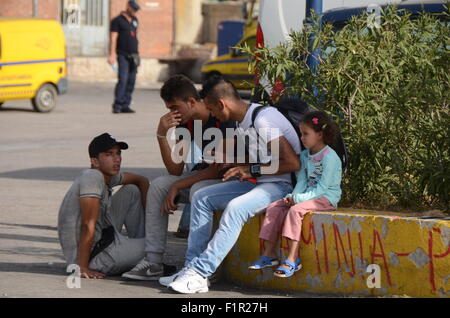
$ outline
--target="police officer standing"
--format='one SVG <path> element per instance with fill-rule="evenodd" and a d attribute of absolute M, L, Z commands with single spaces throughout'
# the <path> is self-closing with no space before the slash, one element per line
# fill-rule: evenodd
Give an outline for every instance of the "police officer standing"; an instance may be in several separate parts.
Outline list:
<path fill-rule="evenodd" d="M 131 99 L 135 84 L 137 71 L 140 61 L 138 50 L 138 41 L 137 36 L 138 20 L 135 13 L 141 8 L 135 0 L 130 0 L 127 4 L 126 10 L 116 17 L 111 21 L 110 32 L 111 39 L 110 54 L 108 62 L 114 69 L 117 60 L 118 68 L 118 81 L 115 88 L 115 98 L 112 109 L 113 113 L 134 113 L 135 111 L 130 108 Z"/>

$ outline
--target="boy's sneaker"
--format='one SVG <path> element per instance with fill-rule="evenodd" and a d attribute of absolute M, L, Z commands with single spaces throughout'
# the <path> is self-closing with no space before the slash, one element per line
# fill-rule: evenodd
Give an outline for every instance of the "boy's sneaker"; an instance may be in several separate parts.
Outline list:
<path fill-rule="evenodd" d="M 166 287 L 174 281 L 181 275 L 185 272 L 187 268 L 185 267 L 183 267 L 180 271 L 170 276 L 164 276 L 159 278 L 159 282 L 161 285 Z"/>
<path fill-rule="evenodd" d="M 163 264 L 152 263 L 147 261 L 143 259 L 131 270 L 122 274 L 122 277 L 137 280 L 142 280 L 151 281 L 158 280 L 164 273 L 164 269 Z"/>
<path fill-rule="evenodd" d="M 208 278 L 205 278 L 193 270 L 188 268 L 171 283 L 167 286 L 169 290 L 179 293 L 185 294 L 204 293 L 209 292 L 208 285 Z"/>
<path fill-rule="evenodd" d="M 159 283 L 163 286 L 167 287 L 169 285 L 173 282 L 187 270 L 187 267 L 183 267 L 180 271 L 170 276 L 166 276 L 159 278 Z M 212 282 L 209 278 L 207 282 L 209 288 L 210 285 L 210 282 Z"/>

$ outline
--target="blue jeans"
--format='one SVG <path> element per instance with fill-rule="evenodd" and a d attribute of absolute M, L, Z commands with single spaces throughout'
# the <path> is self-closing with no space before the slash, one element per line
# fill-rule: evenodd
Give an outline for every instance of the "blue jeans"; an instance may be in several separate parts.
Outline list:
<path fill-rule="evenodd" d="M 115 98 L 113 106 L 113 109 L 118 110 L 128 109 L 130 105 L 136 79 L 137 69 L 132 60 L 123 55 L 119 54 L 117 55 L 118 65 L 118 81 L 115 88 Z"/>
<path fill-rule="evenodd" d="M 197 191 L 191 199 L 191 219 L 185 265 L 199 273 L 204 277 L 208 277 L 213 274 L 236 242 L 243 226 L 252 217 L 262 212 L 271 203 L 283 197 L 292 191 L 292 184 L 285 182 L 262 183 L 254 184 L 249 182 L 230 181 L 205 187 Z M 211 240 L 213 221 L 213 211 L 224 210 L 217 230 Z"/>

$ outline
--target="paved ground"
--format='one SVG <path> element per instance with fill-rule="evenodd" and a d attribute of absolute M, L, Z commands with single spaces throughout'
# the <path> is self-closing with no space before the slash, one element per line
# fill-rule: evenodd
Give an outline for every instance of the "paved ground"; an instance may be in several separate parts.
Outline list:
<path fill-rule="evenodd" d="M 69 94 L 60 97 L 59 104 L 53 112 L 46 114 L 34 113 L 29 101 L 12 101 L 5 103 L 0 111 L 0 297 L 187 297 L 172 294 L 155 282 L 132 282 L 115 277 L 100 281 L 82 279 L 80 289 L 70 289 L 66 287 L 67 274 L 57 238 L 57 215 L 60 202 L 74 179 L 82 169 L 89 167 L 87 146 L 92 137 L 107 131 L 117 138 L 128 142 L 131 148 L 123 153 L 123 170 L 146 175 L 150 180 L 165 173 L 156 140 L 155 133 L 159 118 L 165 111 L 159 96 L 159 87 L 149 88 L 139 88 L 135 91 L 133 107 L 137 114 L 111 114 L 113 84 L 71 83 Z M 234 298 L 247 297 L 313 297 L 309 294 L 290 294 L 256 290 L 230 285 L 224 281 L 213 286 L 210 293 L 193 296 Z M 170 218 L 168 252 L 166 262 L 181 265 L 186 247 L 186 240 L 173 237 L 181 212 Z"/>

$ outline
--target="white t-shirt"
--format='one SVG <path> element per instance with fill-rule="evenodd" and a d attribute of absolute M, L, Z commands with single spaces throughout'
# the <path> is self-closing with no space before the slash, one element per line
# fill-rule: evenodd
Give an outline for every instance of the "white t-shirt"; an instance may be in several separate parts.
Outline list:
<path fill-rule="evenodd" d="M 300 154 L 301 150 L 300 141 L 298 136 L 292 124 L 274 107 L 266 107 L 258 113 L 254 123 L 254 127 L 258 132 L 259 137 L 266 143 L 267 143 L 282 136 L 286 138 L 296 154 Z M 249 108 L 242 122 L 238 123 L 238 128 L 237 132 L 242 136 L 249 133 L 252 123 L 252 116 L 253 110 L 257 107 L 262 105 L 253 103 Z M 278 175 L 264 175 L 256 180 L 259 182 L 276 182 L 283 181 L 291 183 L 291 177 L 290 172 L 286 174 Z M 256 145 L 255 139 L 252 140 L 255 141 L 250 143 L 250 159 L 252 163 L 258 161 L 251 155 L 256 153 L 255 149 L 251 149 Z M 260 162 L 268 162 L 271 158 L 272 162 L 277 159 L 270 156 L 264 156 L 265 151 L 263 149 Z"/>

